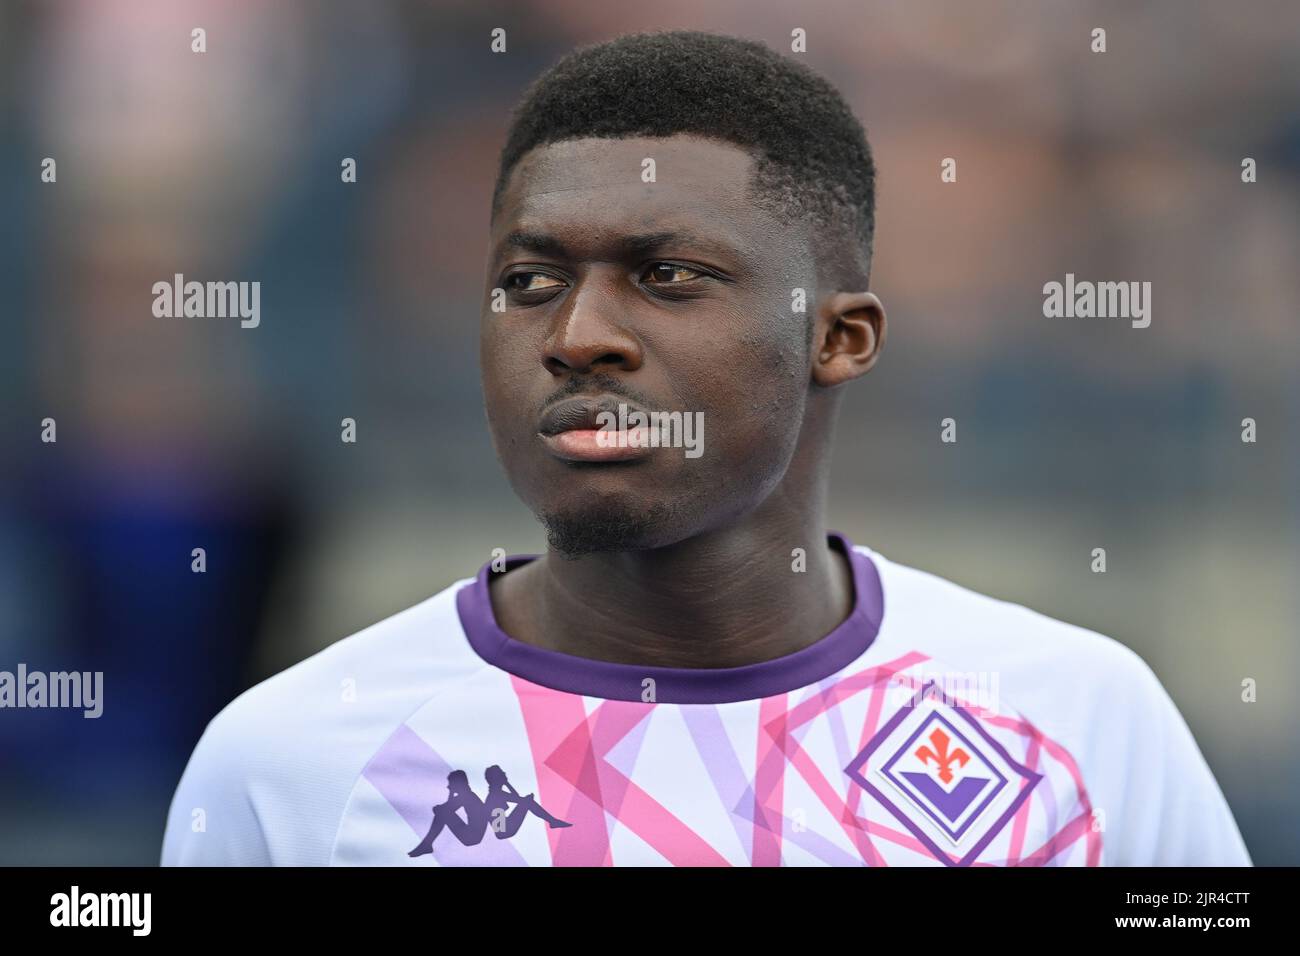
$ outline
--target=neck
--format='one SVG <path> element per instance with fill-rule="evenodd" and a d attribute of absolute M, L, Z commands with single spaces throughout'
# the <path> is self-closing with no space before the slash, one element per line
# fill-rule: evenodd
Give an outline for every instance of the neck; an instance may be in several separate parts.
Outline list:
<path fill-rule="evenodd" d="M 581 657 L 618 663 L 687 668 L 744 666 L 787 655 L 818 641 L 848 617 L 853 605 L 852 573 L 847 561 L 828 544 L 819 494 L 792 511 L 763 506 L 737 524 L 665 547 L 642 551 L 594 554 L 567 561 L 552 552 L 498 579 L 490 591 L 500 628 L 519 641 Z M 795 547 L 804 549 L 804 570 L 796 571 Z"/>

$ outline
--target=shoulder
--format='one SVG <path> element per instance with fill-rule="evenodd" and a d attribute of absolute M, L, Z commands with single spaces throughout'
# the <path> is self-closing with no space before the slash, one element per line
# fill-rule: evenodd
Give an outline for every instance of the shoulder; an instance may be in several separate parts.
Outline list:
<path fill-rule="evenodd" d="M 983 594 L 926 571 L 893 562 L 877 552 L 858 547 L 877 566 L 885 599 L 884 622 L 901 630 L 908 639 L 921 642 L 921 651 L 955 665 L 972 664 L 997 667 L 1042 680 L 1081 683 L 1091 679 L 1130 682 L 1135 690 L 1151 691 L 1159 684 L 1147 663 L 1132 649 L 1108 635 L 1054 618 L 1025 606 Z"/>
<path fill-rule="evenodd" d="M 401 721 L 405 707 L 415 708 L 441 684 L 485 665 L 465 644 L 455 605 L 455 593 L 469 581 L 461 580 L 433 596 L 337 642 L 247 690 L 229 704 L 212 720 L 207 733 L 222 743 L 237 743 L 256 751 L 266 748 L 286 750 L 322 739 L 344 726 L 349 737 L 373 722 Z M 308 751 L 300 760 L 326 756 Z"/>
<path fill-rule="evenodd" d="M 442 687 L 486 665 L 467 647 L 456 610 L 455 593 L 469 581 L 462 580 L 424 601 L 336 643 L 245 691 L 212 719 L 193 752 L 171 804 L 162 863 L 322 865 L 327 862 L 334 833 L 350 793 L 367 760 L 400 723 Z"/>
<path fill-rule="evenodd" d="M 881 578 L 885 607 L 879 640 L 892 656 L 916 650 L 927 658 L 921 667 L 941 677 L 952 671 L 994 689 L 995 711 L 1016 714 L 1044 738 L 1059 746 L 1077 770 L 1080 789 L 1106 826 L 1106 860 L 1124 865 L 1249 865 L 1249 858 L 1224 797 L 1185 720 L 1155 672 L 1139 654 L 1112 637 L 1053 618 L 1029 608 L 981 594 L 930 573 L 892 562 L 870 549 L 860 548 L 876 565 Z"/>

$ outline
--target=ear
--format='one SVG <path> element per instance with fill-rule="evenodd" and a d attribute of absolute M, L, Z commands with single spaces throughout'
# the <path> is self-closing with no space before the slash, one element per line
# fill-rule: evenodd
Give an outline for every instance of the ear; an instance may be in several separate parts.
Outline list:
<path fill-rule="evenodd" d="M 812 376 L 815 383 L 824 387 L 834 387 L 865 374 L 875 363 L 884 345 L 886 334 L 886 314 L 878 298 L 870 292 L 838 292 L 827 297 L 818 308 L 812 348 Z"/>

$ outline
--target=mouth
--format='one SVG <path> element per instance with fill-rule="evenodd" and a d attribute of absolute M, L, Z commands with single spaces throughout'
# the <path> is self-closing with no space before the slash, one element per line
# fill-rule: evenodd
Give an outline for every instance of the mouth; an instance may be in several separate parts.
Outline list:
<path fill-rule="evenodd" d="M 553 404 L 542 415 L 538 429 L 538 436 L 555 457 L 571 462 L 621 462 L 642 459 L 651 452 L 648 427 L 619 428 L 620 423 L 626 424 L 626 417 L 620 419 L 620 405 L 625 408 L 625 417 L 642 410 L 625 400 L 606 395 L 595 397 L 575 397 Z"/>

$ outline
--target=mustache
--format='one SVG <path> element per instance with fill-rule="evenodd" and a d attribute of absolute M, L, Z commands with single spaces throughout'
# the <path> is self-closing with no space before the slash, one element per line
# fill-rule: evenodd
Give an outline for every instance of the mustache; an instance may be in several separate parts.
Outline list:
<path fill-rule="evenodd" d="M 638 405 L 644 408 L 657 407 L 638 391 L 628 387 L 618 379 L 605 373 L 595 373 L 587 376 L 572 376 L 564 385 L 549 396 L 543 403 L 539 412 L 567 398 L 589 396 L 598 394 L 626 399 L 628 405 Z"/>

